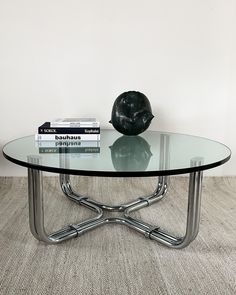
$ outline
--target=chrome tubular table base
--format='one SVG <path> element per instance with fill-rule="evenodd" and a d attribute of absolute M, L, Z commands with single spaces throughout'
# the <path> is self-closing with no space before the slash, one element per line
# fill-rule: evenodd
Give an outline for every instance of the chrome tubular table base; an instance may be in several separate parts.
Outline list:
<path fill-rule="evenodd" d="M 86 197 L 80 195 L 74 192 L 71 186 L 69 175 L 65 174 L 60 174 L 60 181 L 62 190 L 69 199 L 97 213 L 96 217 L 85 220 L 77 224 L 70 224 L 58 231 L 51 234 L 47 234 L 44 227 L 43 189 L 43 179 L 41 171 L 30 168 L 28 170 L 28 184 L 29 206 L 29 219 L 31 231 L 35 238 L 46 243 L 55 244 L 73 238 L 77 237 L 90 230 L 107 223 L 117 223 L 126 225 L 147 237 L 172 248 L 184 248 L 195 239 L 198 233 L 199 225 L 200 209 L 201 191 L 202 177 L 203 173 L 201 171 L 190 173 L 189 178 L 188 202 L 186 231 L 184 237 L 176 237 L 169 234 L 157 226 L 156 227 L 131 217 L 130 213 L 157 202 L 163 198 L 167 192 L 168 180 L 168 176 L 160 176 L 157 187 L 151 195 L 139 198 L 134 201 L 116 206 L 105 205 Z M 104 211 L 119 212 L 123 213 L 122 217 L 104 217 Z"/>

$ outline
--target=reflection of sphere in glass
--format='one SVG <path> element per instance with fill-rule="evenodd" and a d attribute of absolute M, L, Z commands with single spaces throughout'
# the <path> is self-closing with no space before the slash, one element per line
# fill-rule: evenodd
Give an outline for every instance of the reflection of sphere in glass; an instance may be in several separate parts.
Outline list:
<path fill-rule="evenodd" d="M 136 91 L 129 91 L 123 93 L 117 97 L 113 105 L 110 123 L 112 123 L 113 127 L 119 132 L 126 135 L 137 135 L 145 131 L 149 126 L 154 116 L 153 116 L 150 103 L 147 97 L 143 93 Z"/>
<path fill-rule="evenodd" d="M 145 171 L 148 166 L 152 154 L 150 150 L 150 146 L 145 139 L 139 136 L 122 136 L 114 142 L 112 146 L 110 146 L 111 152 L 112 161 L 114 168 L 118 171 Z"/>

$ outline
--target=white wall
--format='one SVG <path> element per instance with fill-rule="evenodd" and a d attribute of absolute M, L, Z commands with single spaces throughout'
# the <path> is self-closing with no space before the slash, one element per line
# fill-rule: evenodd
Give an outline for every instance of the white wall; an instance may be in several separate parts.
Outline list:
<path fill-rule="evenodd" d="M 151 103 L 155 117 L 149 129 L 186 133 L 207 137 L 223 142 L 231 147 L 232 151 L 236 151 L 235 131 L 236 127 L 236 82 L 236 0 L 230 0 L 145 0 L 121 0 L 117 1 L 107 0 L 40 0 L 0 0 L 0 146 L 15 138 L 35 133 L 37 126 L 45 121 L 58 117 L 83 116 L 95 116 L 100 120 L 103 127 L 112 127 L 108 123 L 113 103 L 116 97 L 121 93 L 128 90 L 138 90 L 146 94 Z M 0 155 L 0 175 L 21 175 L 25 173 L 25 169 L 10 163 Z M 210 174 L 225 175 L 236 175 L 236 158 L 233 154 L 232 160 L 221 167 L 211 170 Z"/>

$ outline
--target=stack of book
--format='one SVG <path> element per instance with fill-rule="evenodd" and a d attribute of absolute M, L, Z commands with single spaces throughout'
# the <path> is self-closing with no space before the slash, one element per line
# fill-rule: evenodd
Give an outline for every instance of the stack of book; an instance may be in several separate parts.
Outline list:
<path fill-rule="evenodd" d="M 40 141 L 68 141 L 72 140 L 83 141 L 100 141 L 100 123 L 94 118 L 81 118 L 83 119 L 75 118 L 69 118 L 67 119 L 59 119 L 52 122 L 46 122 L 38 128 L 38 132 L 35 136 L 35 140 Z"/>
<path fill-rule="evenodd" d="M 38 131 L 36 135 L 35 134 L 36 145 L 39 149 L 39 153 L 72 153 L 82 155 L 80 156 L 92 155 L 94 156 L 100 152 L 100 124 L 96 119 L 92 118 L 86 118 L 81 119 L 75 118 L 70 118 L 66 119 L 59 119 L 52 122 L 46 122 L 42 125 L 38 127 Z"/>

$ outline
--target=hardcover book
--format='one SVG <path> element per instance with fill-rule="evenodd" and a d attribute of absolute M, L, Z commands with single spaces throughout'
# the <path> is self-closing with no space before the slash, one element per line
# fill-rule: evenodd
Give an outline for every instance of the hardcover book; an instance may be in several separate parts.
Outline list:
<path fill-rule="evenodd" d="M 62 140 L 68 141 L 72 140 L 77 141 L 81 140 L 82 141 L 96 141 L 100 140 L 100 134 L 35 134 L 35 140 L 38 141 L 42 140 L 43 141 L 64 141 Z"/>
<path fill-rule="evenodd" d="M 50 127 L 100 127 L 100 123 L 95 119 L 97 118 L 66 118 L 62 119 L 56 119 L 56 120 L 51 122 L 50 125 Z"/>
<path fill-rule="evenodd" d="M 50 122 L 46 122 L 38 128 L 38 134 L 100 134 L 100 128 L 98 127 L 58 127 L 52 127 L 50 126 Z"/>

